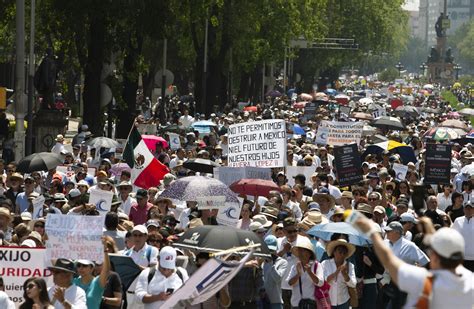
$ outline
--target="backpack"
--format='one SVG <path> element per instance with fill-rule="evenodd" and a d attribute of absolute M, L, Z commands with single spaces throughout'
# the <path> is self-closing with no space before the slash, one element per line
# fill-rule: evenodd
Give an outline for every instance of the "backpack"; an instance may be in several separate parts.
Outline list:
<path fill-rule="evenodd" d="M 151 266 L 153 267 L 149 267 L 150 269 L 147 279 L 147 281 L 149 284 L 155 274 L 156 272 L 156 266 Z M 183 283 L 184 283 L 183 275 L 178 267 L 177 269 L 176 267 L 176 273 Z"/>

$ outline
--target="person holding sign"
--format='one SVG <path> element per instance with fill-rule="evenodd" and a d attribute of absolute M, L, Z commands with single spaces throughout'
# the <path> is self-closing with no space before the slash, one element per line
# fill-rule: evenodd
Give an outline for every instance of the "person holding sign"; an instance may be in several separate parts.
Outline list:
<path fill-rule="evenodd" d="M 103 300 L 106 303 L 107 300 L 102 297 L 104 291 L 104 287 L 106 286 L 108 277 L 110 273 L 110 263 L 107 251 L 105 250 L 106 246 L 106 242 L 104 237 L 102 237 L 102 242 L 104 246 L 104 260 L 101 271 L 99 276 L 94 277 L 93 272 L 94 272 L 95 262 L 88 260 L 77 260 L 76 264 L 77 272 L 79 275 L 79 277 L 74 278 L 73 283 L 78 286 L 82 288 L 86 293 L 87 309 L 99 309 Z"/>

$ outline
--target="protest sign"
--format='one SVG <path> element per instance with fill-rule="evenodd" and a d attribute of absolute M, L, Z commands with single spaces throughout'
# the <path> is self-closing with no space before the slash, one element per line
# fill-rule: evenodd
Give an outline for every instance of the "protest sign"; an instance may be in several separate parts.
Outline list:
<path fill-rule="evenodd" d="M 451 145 L 443 144 L 426 144 L 426 157 L 424 179 L 424 184 L 450 184 L 451 157 Z"/>
<path fill-rule="evenodd" d="M 350 106 L 340 106 L 339 109 L 341 116 L 344 115 L 347 117 L 349 117 L 352 109 Z"/>
<path fill-rule="evenodd" d="M 174 133 L 168 133 L 169 139 L 169 141 L 170 149 L 175 150 L 181 148 L 180 138 L 178 134 Z"/>
<path fill-rule="evenodd" d="M 252 253 L 248 253 L 245 257 L 238 262 L 226 262 L 219 259 L 212 258 L 199 268 L 197 270 L 181 287 L 170 296 L 166 302 L 161 305 L 161 308 L 180 308 L 195 305 L 203 302 L 215 295 L 239 272 L 252 255 Z"/>
<path fill-rule="evenodd" d="M 317 102 L 309 102 L 305 104 L 303 118 L 306 120 L 310 120 L 314 118 L 316 114 L 316 112 L 319 106 L 319 103 Z"/>
<path fill-rule="evenodd" d="M 345 186 L 358 183 L 363 180 L 363 176 L 361 164 L 361 160 L 357 145 L 355 144 L 346 145 L 334 148 L 334 162 L 337 173 L 337 178 L 340 186 Z"/>
<path fill-rule="evenodd" d="M 89 199 L 89 203 L 95 205 L 96 209 L 100 212 L 104 214 L 110 211 L 112 201 L 114 194 L 113 192 L 97 189 L 91 189 L 89 193 L 90 193 Z"/>
<path fill-rule="evenodd" d="M 47 251 L 43 248 L 0 247 L 0 252 L 1 256 L 0 261 L 0 275 L 3 279 L 4 287 L 5 291 L 17 307 L 24 301 L 23 294 L 23 284 L 29 277 L 40 277 L 46 280 L 47 286 L 52 286 L 53 284 L 51 271 L 47 270 L 47 265 L 45 257 Z"/>
<path fill-rule="evenodd" d="M 137 129 L 141 135 L 156 135 L 157 131 L 157 125 L 155 124 L 138 124 Z"/>
<path fill-rule="evenodd" d="M 353 143 L 359 144 L 362 134 L 364 123 L 362 122 L 343 122 L 325 121 L 321 121 L 316 136 L 316 143 L 326 145 L 340 146 Z"/>
<path fill-rule="evenodd" d="M 72 167 L 68 166 L 57 166 L 56 169 L 57 172 L 62 174 L 66 175 L 66 176 L 69 180 L 73 178 L 75 175 L 75 173 L 73 169 L 72 171 Z"/>
<path fill-rule="evenodd" d="M 35 220 L 44 216 L 43 210 L 44 208 L 45 197 L 42 195 L 40 195 L 32 201 L 33 206 L 33 210 L 32 219 Z"/>
<path fill-rule="evenodd" d="M 393 169 L 395 172 L 396 177 L 395 178 L 399 181 L 405 180 L 406 175 L 408 170 L 408 166 L 402 164 L 394 163 L 393 165 Z"/>
<path fill-rule="evenodd" d="M 286 168 L 287 184 L 291 186 L 295 185 L 295 181 L 294 176 L 301 174 L 305 175 L 306 179 L 306 186 L 312 186 L 311 179 L 312 174 L 315 173 L 315 167 L 313 166 L 287 166 Z"/>
<path fill-rule="evenodd" d="M 219 207 L 219 210 L 216 219 L 219 225 L 224 225 L 229 226 L 236 227 L 237 224 L 239 220 L 241 209 L 241 203 L 225 203 L 225 207 Z"/>
<path fill-rule="evenodd" d="M 372 115 L 374 119 L 377 118 L 384 116 L 386 116 L 386 110 L 383 108 L 379 108 L 377 109 L 373 111 L 372 110 Z"/>
<path fill-rule="evenodd" d="M 86 259 L 96 261 L 100 263 L 103 261 L 103 246 L 101 240 L 105 216 L 76 216 L 57 214 L 48 214 L 45 227 L 48 238 L 46 245 L 46 254 L 48 260 L 60 258 L 77 259 Z"/>
<path fill-rule="evenodd" d="M 247 166 L 243 168 L 229 167 L 214 167 L 214 177 L 222 182 L 228 186 L 237 181 L 241 179 L 256 179 L 271 180 L 271 169 L 267 168 L 261 168 Z"/>
<path fill-rule="evenodd" d="M 286 151 L 287 147 L 286 136 L 286 126 L 284 120 L 275 120 L 271 119 L 267 120 L 241 123 L 230 126 L 228 132 L 228 166 L 233 167 L 242 167 L 246 166 L 263 167 L 283 167 L 286 161 Z"/>

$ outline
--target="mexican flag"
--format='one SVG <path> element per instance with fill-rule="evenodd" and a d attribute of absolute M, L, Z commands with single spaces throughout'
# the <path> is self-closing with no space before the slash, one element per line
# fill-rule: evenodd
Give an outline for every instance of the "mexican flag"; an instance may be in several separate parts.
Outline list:
<path fill-rule="evenodd" d="M 165 174 L 169 173 L 169 168 L 155 158 L 146 145 L 136 127 L 134 126 L 128 137 L 124 151 L 123 158 L 131 168 L 131 180 L 134 185 L 145 189 L 159 185 Z"/>

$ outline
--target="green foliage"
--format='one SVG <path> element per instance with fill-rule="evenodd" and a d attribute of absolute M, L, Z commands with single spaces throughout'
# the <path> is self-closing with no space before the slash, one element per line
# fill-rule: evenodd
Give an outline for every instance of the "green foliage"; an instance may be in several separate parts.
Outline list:
<path fill-rule="evenodd" d="M 395 79 L 399 77 L 399 71 L 395 68 L 393 67 L 389 67 L 379 74 L 379 76 L 378 76 L 381 81 L 386 81 L 386 82 L 395 80 Z"/>

